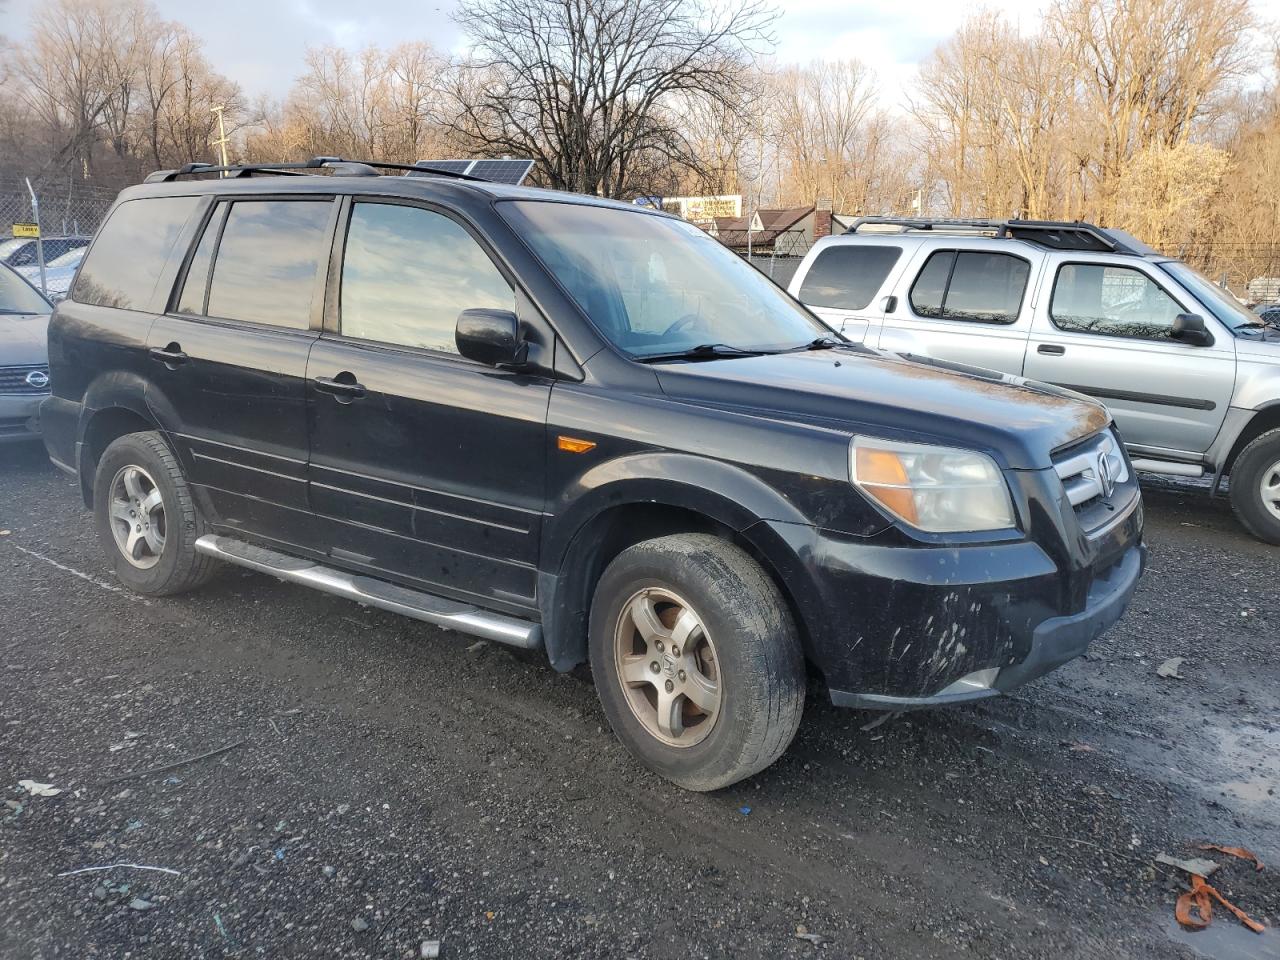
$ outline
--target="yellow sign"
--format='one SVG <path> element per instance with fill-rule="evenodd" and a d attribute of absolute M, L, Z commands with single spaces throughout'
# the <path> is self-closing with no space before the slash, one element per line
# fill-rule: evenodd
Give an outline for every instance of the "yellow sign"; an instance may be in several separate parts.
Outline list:
<path fill-rule="evenodd" d="M 40 234 L 38 225 L 34 223 L 14 223 L 12 226 L 12 236 L 16 238 L 38 238 Z"/>

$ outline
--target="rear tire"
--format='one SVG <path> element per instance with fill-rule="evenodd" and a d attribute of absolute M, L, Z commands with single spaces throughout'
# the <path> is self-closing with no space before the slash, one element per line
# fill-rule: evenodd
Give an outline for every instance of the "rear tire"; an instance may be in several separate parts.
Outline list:
<path fill-rule="evenodd" d="M 1230 498 L 1238 519 L 1257 538 L 1273 544 L 1280 544 L 1280 429 L 1274 429 L 1261 435 L 1248 444 L 1235 460 L 1230 473 Z"/>
<path fill-rule="evenodd" d="M 593 599 L 589 631 L 590 662 L 598 695 L 611 728 L 631 753 L 651 770 L 689 790 L 706 791 L 722 788 L 757 773 L 773 763 L 790 745 L 802 716 L 806 681 L 803 656 L 793 618 L 776 585 L 747 553 L 725 540 L 704 534 L 681 534 L 643 542 L 620 553 L 602 574 Z"/>
<path fill-rule="evenodd" d="M 194 542 L 208 530 L 175 456 L 159 432 L 151 431 L 123 435 L 110 444 L 98 462 L 94 486 L 94 516 L 99 538 L 121 582 L 134 592 L 155 596 L 170 595 L 190 590 L 207 582 L 216 571 L 216 560 L 196 552 Z"/>

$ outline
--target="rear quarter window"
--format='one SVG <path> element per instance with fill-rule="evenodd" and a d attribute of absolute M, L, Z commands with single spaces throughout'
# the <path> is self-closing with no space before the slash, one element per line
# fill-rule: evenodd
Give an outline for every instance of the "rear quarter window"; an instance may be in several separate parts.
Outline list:
<path fill-rule="evenodd" d="M 117 206 L 99 233 L 80 270 L 71 293 L 71 299 L 77 302 L 124 309 L 149 310 L 158 278 L 174 246 L 188 220 L 199 206 L 200 197 L 178 197 L 146 198 L 127 201 Z"/>
<path fill-rule="evenodd" d="M 806 274 L 798 295 L 801 302 L 811 306 L 855 310 L 867 308 L 903 252 L 900 247 L 887 245 L 883 246 L 842 244 L 831 246 L 819 253 Z"/>

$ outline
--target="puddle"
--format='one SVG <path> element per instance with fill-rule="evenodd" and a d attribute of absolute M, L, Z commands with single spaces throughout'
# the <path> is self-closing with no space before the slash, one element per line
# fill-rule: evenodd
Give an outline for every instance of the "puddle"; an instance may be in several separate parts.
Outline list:
<path fill-rule="evenodd" d="M 1171 905 L 1169 915 L 1161 923 L 1162 929 L 1171 941 L 1190 948 L 1196 955 L 1213 960 L 1276 960 L 1280 955 L 1280 939 L 1276 930 L 1268 928 L 1263 934 L 1253 933 L 1221 909 L 1215 909 L 1213 921 L 1209 927 L 1198 931 L 1187 931 L 1173 918 Z"/>
<path fill-rule="evenodd" d="M 1219 745 L 1219 756 L 1229 775 L 1218 782 L 1217 787 L 1244 807 L 1266 807 L 1273 815 L 1280 801 L 1276 794 L 1280 791 L 1280 731 L 1268 731 L 1250 724 L 1241 724 L 1231 728 L 1218 728 L 1215 732 Z"/>

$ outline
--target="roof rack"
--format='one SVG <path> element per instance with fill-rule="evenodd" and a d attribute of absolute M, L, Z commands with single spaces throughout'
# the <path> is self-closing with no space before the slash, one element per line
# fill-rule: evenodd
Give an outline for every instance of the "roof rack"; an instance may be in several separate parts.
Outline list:
<path fill-rule="evenodd" d="M 185 176 L 217 174 L 233 177 L 248 177 L 256 175 L 303 175 L 328 169 L 334 176 L 379 176 L 381 170 L 410 171 L 469 181 L 485 182 L 483 178 L 452 170 L 436 168 L 422 163 L 410 164 L 380 161 L 352 160 L 331 156 L 318 156 L 306 161 L 277 163 L 225 165 L 197 162 L 186 164 L 176 169 L 155 171 L 146 177 L 143 183 L 168 183 Z"/>
<path fill-rule="evenodd" d="M 1019 239 L 1055 249 L 1090 251 L 1127 254 L 1143 256 L 1156 252 L 1122 231 L 1103 228 L 1081 221 L 1070 222 L 1011 219 L 909 218 L 871 216 L 858 218 L 847 230 L 846 234 L 856 234 L 864 226 L 897 227 L 899 233 L 922 232 L 971 233 L 1003 239 Z"/>

